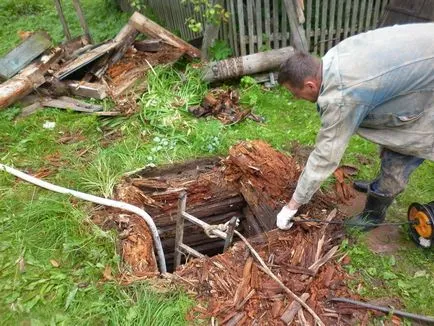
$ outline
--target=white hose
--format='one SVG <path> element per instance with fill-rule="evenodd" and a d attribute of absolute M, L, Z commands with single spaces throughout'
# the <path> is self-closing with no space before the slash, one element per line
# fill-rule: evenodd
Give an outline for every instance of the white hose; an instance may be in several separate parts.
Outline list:
<path fill-rule="evenodd" d="M 161 275 L 167 272 L 163 248 L 162 247 L 161 240 L 156 226 L 150 215 L 143 210 L 133 205 L 127 203 L 104 198 L 99 197 L 62 187 L 49 183 L 22 172 L 13 168 L 0 163 L 0 169 L 28 182 L 52 191 L 64 194 L 68 194 L 78 198 L 98 204 L 117 208 L 128 211 L 140 216 L 147 224 L 152 234 L 157 253 Z"/>

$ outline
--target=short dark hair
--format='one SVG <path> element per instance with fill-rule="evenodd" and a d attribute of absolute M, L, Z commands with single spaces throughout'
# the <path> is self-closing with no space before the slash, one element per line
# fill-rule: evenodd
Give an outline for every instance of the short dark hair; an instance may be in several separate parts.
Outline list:
<path fill-rule="evenodd" d="M 296 88 L 303 88 L 305 79 L 310 77 L 314 78 L 317 76 L 319 67 L 319 59 L 307 53 L 303 52 L 299 50 L 294 50 L 294 53 L 290 55 L 290 57 L 281 64 L 278 75 L 278 83 L 282 85 L 283 84 L 288 84 Z"/>

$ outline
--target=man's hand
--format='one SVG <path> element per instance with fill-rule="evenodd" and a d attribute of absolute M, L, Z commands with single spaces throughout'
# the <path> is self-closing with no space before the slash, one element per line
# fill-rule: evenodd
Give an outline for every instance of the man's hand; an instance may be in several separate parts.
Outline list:
<path fill-rule="evenodd" d="M 276 224 L 279 229 L 283 230 L 287 230 L 291 228 L 293 224 L 291 221 L 292 219 L 295 215 L 297 211 L 297 209 L 291 209 L 287 207 L 289 206 L 284 206 L 281 210 L 277 215 L 277 219 Z"/>
<path fill-rule="evenodd" d="M 301 205 L 297 203 L 294 199 L 291 199 L 291 201 L 281 209 L 281 210 L 277 215 L 277 219 L 276 224 L 279 229 L 283 230 L 287 230 L 291 228 L 293 224 L 291 221 L 297 212 L 298 209 Z"/>

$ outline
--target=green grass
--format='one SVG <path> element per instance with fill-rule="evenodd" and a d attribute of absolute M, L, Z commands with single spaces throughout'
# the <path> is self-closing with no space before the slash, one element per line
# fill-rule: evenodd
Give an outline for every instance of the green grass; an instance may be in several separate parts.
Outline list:
<path fill-rule="evenodd" d="M 52 173 L 43 179 L 59 185 L 108 197 L 112 197 L 113 187 L 123 173 L 152 164 L 161 164 L 212 155 L 226 156 L 229 147 L 241 140 L 263 139 L 279 149 L 286 150 L 293 140 L 305 145 L 313 146 L 320 122 L 314 105 L 293 99 L 285 89 L 265 90 L 245 77 L 240 84 L 241 103 L 265 118 L 264 124 L 248 120 L 226 127 L 214 118 L 197 119 L 187 112 L 188 106 L 198 104 L 208 87 L 200 81 L 200 72 L 190 67 L 181 70 L 159 67 L 149 74 L 148 91 L 140 99 L 140 112 L 128 118 L 99 118 L 62 110 L 46 109 L 22 120 L 13 120 L 21 108 L 15 107 L 0 111 L 0 162 L 33 173 L 49 168 Z M 90 222 L 93 206 L 24 183 L 5 173 L 0 173 L 0 310 L 2 324 L 15 325 L 20 323 L 66 325 L 77 324 L 186 325 L 185 314 L 194 303 L 178 289 L 159 294 L 147 282 L 137 282 L 128 286 L 122 286 L 113 281 L 103 281 L 103 271 L 109 265 L 114 274 L 120 271 L 121 262 L 116 249 L 115 234 L 101 230 Z M 357 278 L 353 288 L 367 298 L 398 296 L 408 311 L 427 314 L 432 313 L 434 268 L 433 251 L 416 248 L 402 231 L 402 250 L 393 255 L 376 256 L 365 246 L 364 236 L 356 236 L 342 247 L 351 256 L 351 264 L 346 268 Z M 62 40 L 62 32 L 51 1 L 6 1 L 0 4 L 0 16 L 16 18 L 0 30 L 0 53 L 5 53 L 18 43 L 17 30 L 35 30 L 42 27 L 48 30 L 56 42 Z M 400 195 L 389 211 L 389 219 L 405 220 L 407 206 L 413 201 L 428 202 L 434 198 L 434 164 L 426 161 L 414 174 L 406 191 Z M 129 17 L 115 11 L 110 1 L 89 1 L 81 1 L 94 38 L 100 40 L 114 36 Z M 342 162 L 359 166 L 359 178 L 373 178 L 378 170 L 379 162 L 376 145 L 354 136 L 347 150 Z M 81 135 L 72 142 L 59 143 L 64 135 Z M 360 165 L 359 154 L 371 159 L 370 165 Z M 44 121 L 56 122 L 55 129 L 43 129 Z M 104 138 L 113 131 L 119 136 L 107 143 Z M 71 7 L 65 3 L 68 18 L 74 17 Z M 79 33 L 77 22 L 73 27 L 74 35 Z"/>

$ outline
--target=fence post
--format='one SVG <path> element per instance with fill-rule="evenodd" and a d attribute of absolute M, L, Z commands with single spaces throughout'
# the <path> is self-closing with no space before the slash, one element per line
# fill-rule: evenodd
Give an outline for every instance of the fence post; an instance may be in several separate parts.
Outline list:
<path fill-rule="evenodd" d="M 303 26 L 298 22 L 297 12 L 295 4 L 293 0 L 284 0 L 284 2 L 290 25 L 291 29 L 291 34 L 294 41 L 294 47 L 302 51 L 308 52 L 308 46 L 305 32 Z"/>

